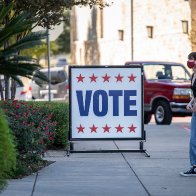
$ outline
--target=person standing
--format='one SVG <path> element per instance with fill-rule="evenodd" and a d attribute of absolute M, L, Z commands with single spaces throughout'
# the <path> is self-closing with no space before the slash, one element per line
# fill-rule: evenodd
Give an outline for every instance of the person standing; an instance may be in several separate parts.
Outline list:
<path fill-rule="evenodd" d="M 193 70 L 192 78 L 191 79 L 191 83 L 192 97 L 186 108 L 192 112 L 192 114 L 190 126 L 190 136 L 189 151 L 189 155 L 191 167 L 189 171 L 179 173 L 181 174 L 181 175 L 186 177 L 191 176 L 195 176 L 196 178 L 196 52 L 191 52 L 188 56 L 187 66 Z"/>

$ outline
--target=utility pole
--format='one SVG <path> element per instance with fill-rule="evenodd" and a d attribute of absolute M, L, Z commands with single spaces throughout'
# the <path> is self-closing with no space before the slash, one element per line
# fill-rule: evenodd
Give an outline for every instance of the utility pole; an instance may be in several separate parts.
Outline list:
<path fill-rule="evenodd" d="M 133 28 L 134 24 L 134 20 L 133 16 L 134 18 L 133 11 L 133 1 L 135 0 L 129 0 L 131 1 L 130 4 L 131 4 L 130 7 L 131 11 L 130 9 L 131 17 L 131 59 L 133 62 L 134 58 L 134 36 L 133 38 L 134 34 L 133 36 L 134 32 L 133 30 L 135 30 Z"/>
<path fill-rule="evenodd" d="M 50 103 L 51 99 L 51 78 L 50 63 L 50 39 L 49 34 L 49 30 L 47 27 L 47 55 L 48 69 L 48 80 L 49 78 L 48 85 L 48 100 Z"/>

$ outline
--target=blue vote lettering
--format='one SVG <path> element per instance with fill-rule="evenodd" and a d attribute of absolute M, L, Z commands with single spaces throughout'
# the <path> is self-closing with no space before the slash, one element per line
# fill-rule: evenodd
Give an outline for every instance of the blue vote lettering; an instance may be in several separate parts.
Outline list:
<path fill-rule="evenodd" d="M 93 110 L 95 115 L 98 116 L 105 116 L 107 114 L 108 110 L 108 97 L 106 91 L 102 90 L 99 90 L 95 91 L 95 92 L 93 96 Z M 100 112 L 99 107 L 101 105 L 100 102 L 100 97 L 102 97 L 102 108 Z"/>
<path fill-rule="evenodd" d="M 132 111 L 131 106 L 136 106 L 136 100 L 130 98 L 138 95 L 136 90 L 109 90 L 108 93 L 106 91 L 102 90 L 96 90 L 93 95 L 92 102 L 93 100 L 93 111 L 96 116 L 101 117 L 107 115 L 108 111 L 108 97 L 112 97 L 112 102 L 113 116 L 119 116 L 119 98 L 123 96 L 124 94 L 124 116 L 137 116 L 137 110 L 133 110 Z M 87 90 L 85 96 L 83 96 L 83 91 L 79 90 L 75 92 L 77 93 L 76 94 L 79 108 L 80 116 L 88 116 L 90 107 L 92 94 L 92 90 Z"/>
<path fill-rule="evenodd" d="M 122 96 L 122 90 L 110 90 L 109 92 L 109 96 L 112 96 L 113 98 L 113 116 L 119 116 L 119 96 Z"/>
<path fill-rule="evenodd" d="M 85 98 L 85 102 L 84 104 L 83 97 L 83 92 L 81 91 L 76 91 L 77 98 L 80 114 L 80 116 L 88 116 L 89 112 L 90 104 L 91 99 L 92 91 L 89 90 L 89 92 L 87 89 Z"/>
<path fill-rule="evenodd" d="M 136 90 L 125 90 L 124 93 L 124 116 L 137 116 L 137 110 L 132 110 L 131 111 L 130 106 L 136 106 L 136 100 L 130 100 L 131 95 L 132 96 L 136 96 Z"/>

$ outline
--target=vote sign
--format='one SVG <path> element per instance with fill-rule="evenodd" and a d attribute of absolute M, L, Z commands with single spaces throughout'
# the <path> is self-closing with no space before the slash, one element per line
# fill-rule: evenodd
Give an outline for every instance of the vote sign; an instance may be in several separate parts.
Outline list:
<path fill-rule="evenodd" d="M 123 66 L 99 66 L 95 67 L 79 66 L 70 66 L 70 111 L 71 109 L 70 118 L 70 139 L 142 139 L 143 137 L 143 71 L 141 67 L 137 66 L 133 67 Z"/>

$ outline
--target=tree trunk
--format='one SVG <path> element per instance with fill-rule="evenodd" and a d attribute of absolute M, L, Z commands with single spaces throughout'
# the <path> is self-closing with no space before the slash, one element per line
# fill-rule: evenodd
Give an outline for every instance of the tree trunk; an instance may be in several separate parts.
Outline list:
<path fill-rule="evenodd" d="M 10 77 L 8 76 L 4 76 L 5 78 L 4 77 L 5 83 L 5 100 L 7 100 L 11 97 L 9 95 L 10 93 L 10 84 L 9 80 L 10 82 Z"/>
<path fill-rule="evenodd" d="M 16 87 L 16 82 L 13 78 L 11 81 L 11 99 L 14 100 L 15 99 Z"/>
<path fill-rule="evenodd" d="M 10 94 L 10 76 L 6 75 L 4 75 L 5 85 L 5 100 L 7 100 L 11 97 L 9 96 Z M 7 15 L 4 20 L 4 23 L 6 27 L 8 25 L 10 20 L 9 19 L 9 15 Z M 8 40 L 4 42 L 4 49 L 6 49 L 9 45 L 9 40 Z M 8 4 L 12 1 L 8 0 L 6 0 L 4 1 L 6 5 L 10 5 Z"/>
<path fill-rule="evenodd" d="M 0 78 L 0 92 L 1 100 L 4 100 L 4 96 L 2 82 Z"/>

